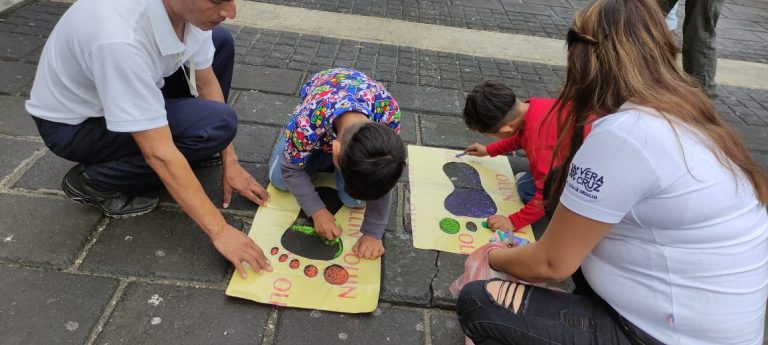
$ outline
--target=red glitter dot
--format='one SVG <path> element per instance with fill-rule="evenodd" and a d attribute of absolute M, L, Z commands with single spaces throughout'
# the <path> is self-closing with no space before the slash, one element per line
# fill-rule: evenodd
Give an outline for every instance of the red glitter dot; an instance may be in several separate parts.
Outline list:
<path fill-rule="evenodd" d="M 304 269 L 304 274 L 308 277 L 312 278 L 318 275 L 318 269 L 316 266 L 312 265 L 307 265 Z"/>
<path fill-rule="evenodd" d="M 287 254 L 283 254 L 278 258 L 279 262 L 283 262 L 287 261 L 288 257 L 288 255 Z"/>
<path fill-rule="evenodd" d="M 324 277 L 326 281 L 330 284 L 335 285 L 342 285 L 347 282 L 349 278 L 349 274 L 346 269 L 339 265 L 331 265 L 325 269 L 324 273 Z"/>
<path fill-rule="evenodd" d="M 292 269 L 297 269 L 300 265 L 300 264 L 299 260 L 295 259 L 294 259 L 290 261 L 289 266 Z"/>
<path fill-rule="evenodd" d="M 279 252 L 279 248 L 277 247 L 273 247 L 270 252 L 272 254 L 270 255 L 275 255 Z"/>

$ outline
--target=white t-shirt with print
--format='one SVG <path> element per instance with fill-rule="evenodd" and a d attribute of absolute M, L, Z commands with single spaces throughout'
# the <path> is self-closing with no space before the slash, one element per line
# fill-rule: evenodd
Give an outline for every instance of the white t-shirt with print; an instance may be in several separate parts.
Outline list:
<path fill-rule="evenodd" d="M 567 208 L 585 217 L 615 225 L 581 264 L 585 277 L 595 291 L 629 321 L 666 344 L 762 344 L 764 322 L 768 292 L 768 217 L 765 206 L 759 203 L 747 178 L 740 171 L 736 177 L 721 164 L 694 132 L 678 124 L 679 143 L 669 123 L 651 109 L 625 104 L 618 113 L 598 119 L 573 160 L 561 202 Z"/>
<path fill-rule="evenodd" d="M 164 99 L 160 90 L 164 84 L 164 78 L 178 70 L 182 63 L 197 70 L 211 66 L 214 53 L 211 31 L 203 31 L 187 23 L 183 43 L 179 40 L 172 27 L 162 0 L 79 0 L 72 5 L 60 19 L 47 41 L 42 53 L 29 100 L 26 104 L 27 111 L 34 116 L 51 121 L 75 125 L 91 117 L 105 117 L 108 130 L 119 132 L 133 132 L 161 127 L 167 124 Z"/>

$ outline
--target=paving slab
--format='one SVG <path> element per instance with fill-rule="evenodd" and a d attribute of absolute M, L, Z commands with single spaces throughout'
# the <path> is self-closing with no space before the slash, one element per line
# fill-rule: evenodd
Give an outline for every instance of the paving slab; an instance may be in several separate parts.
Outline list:
<path fill-rule="evenodd" d="M 234 75 L 232 83 L 232 88 L 238 89 L 263 91 L 289 95 L 293 95 L 297 92 L 303 77 L 303 72 L 284 69 L 280 69 L 258 66 L 250 66 L 237 64 L 234 69 Z"/>
<path fill-rule="evenodd" d="M 356 315 L 294 309 L 282 309 L 279 314 L 277 328 L 275 345 L 286 345 L 309 344 L 316 345 L 361 344 L 371 345 L 390 344 L 424 344 L 424 322 L 422 312 L 418 310 L 385 306 L 381 305 L 374 313 Z"/>
<path fill-rule="evenodd" d="M 396 184 L 392 191 L 392 198 L 390 206 L 390 210 L 387 225 L 385 229 L 386 233 L 393 233 L 402 230 L 402 224 L 398 215 L 400 211 L 399 194 L 400 185 Z"/>
<path fill-rule="evenodd" d="M 106 274 L 212 282 L 222 282 L 229 278 L 232 269 L 228 261 L 217 252 L 207 235 L 184 213 L 157 209 L 145 215 L 131 218 L 111 220 L 106 228 L 89 252 L 80 268 L 82 272 Z M 228 223 L 239 229 L 243 228 L 243 222 L 226 216 Z"/>
<path fill-rule="evenodd" d="M 32 141 L 8 138 L 0 138 L 0 181 L 15 170 L 21 162 L 31 157 L 33 153 L 45 146 L 41 143 Z"/>
<path fill-rule="evenodd" d="M 39 136 L 36 126 L 30 115 L 25 111 L 24 104 L 26 97 L 10 96 L 0 96 L 0 134 L 4 134 L 16 136 Z M 0 38 L 1 43 L 2 38 Z"/>
<path fill-rule="evenodd" d="M 408 304 L 424 306 L 428 306 L 431 298 L 430 291 L 430 285 L 433 278 L 438 272 L 436 265 L 437 252 L 429 250 L 414 249 L 411 235 L 404 233 L 386 234 L 384 241 L 386 252 L 384 258 L 384 267 L 382 277 L 381 300 L 399 304 Z"/>
<path fill-rule="evenodd" d="M 243 91 L 239 96 L 234 106 L 240 122 L 253 122 L 268 125 L 282 127 L 286 124 L 295 107 L 299 104 L 299 98 L 294 96 L 277 95 L 251 91 Z"/>
<path fill-rule="evenodd" d="M 467 128 L 462 119 L 458 117 L 420 114 L 419 117 L 420 121 L 421 137 L 423 145 L 430 146 L 435 146 L 462 149 L 471 144 L 477 142 L 483 144 L 487 144 L 493 141 L 492 139 L 484 136 Z"/>
<path fill-rule="evenodd" d="M 427 112 L 460 116 L 464 105 L 464 96 L 462 92 L 458 90 L 436 88 L 402 84 L 390 84 L 387 89 L 396 99 L 401 109 L 409 110 L 419 112 Z"/>
<path fill-rule="evenodd" d="M 269 162 L 274 147 L 281 129 L 273 127 L 259 126 L 244 124 L 238 124 L 238 131 L 233 143 L 239 160 L 243 162 L 256 163 L 261 163 L 265 164 Z"/>
<path fill-rule="evenodd" d="M 28 55 L 45 44 L 45 39 L 39 37 L 0 32 L 0 58 L 18 60 Z"/>
<path fill-rule="evenodd" d="M 7 345 L 46 344 L 85 344 L 88 336 L 96 324 L 117 287 L 118 283 L 116 279 L 72 274 L 58 272 L 40 271 L 26 268 L 0 267 L 0 311 L 0 343 Z"/>
<path fill-rule="evenodd" d="M 734 125 L 733 127 L 741 134 L 749 150 L 764 153 L 768 153 L 768 132 L 765 128 L 761 127 L 744 126 Z"/>
<path fill-rule="evenodd" d="M 38 159 L 32 167 L 15 183 L 13 187 L 18 187 L 30 190 L 61 190 L 61 180 L 68 170 L 77 163 L 69 161 L 57 156 L 48 150 L 42 157 Z"/>
<path fill-rule="evenodd" d="M 455 313 L 439 311 L 432 311 L 430 314 L 430 327 L 432 344 L 439 345 L 465 345 L 464 341 L 465 337 L 463 333 L 457 317 Z"/>
<path fill-rule="evenodd" d="M 188 345 L 203 344 L 261 344 L 267 321 L 272 308 L 267 306 L 227 297 L 223 291 L 201 288 L 181 287 L 169 285 L 131 283 L 127 287 L 119 303 L 98 338 L 95 344 L 184 344 Z"/>
<path fill-rule="evenodd" d="M 417 139 L 417 128 L 416 123 L 418 114 L 405 110 L 401 110 L 400 131 L 400 136 L 406 144 L 418 144 Z"/>
<path fill-rule="evenodd" d="M 17 62 L 0 61 L 0 94 L 15 94 L 22 90 L 26 85 L 32 82 L 37 67 L 34 65 Z"/>
<path fill-rule="evenodd" d="M 195 174 L 209 197 L 217 207 L 222 207 L 223 199 L 223 193 L 221 175 L 221 166 L 216 167 L 208 167 L 195 169 Z M 241 163 L 244 169 L 250 173 L 265 189 L 268 184 L 268 169 L 266 164 L 259 164 Z M 252 212 L 256 211 L 257 205 L 239 194 L 234 192 L 228 209 L 233 210 Z M 161 197 L 161 202 L 175 202 L 167 192 L 163 191 Z"/>
<path fill-rule="evenodd" d="M 435 278 L 432 282 L 433 297 L 432 304 L 439 307 L 454 308 L 456 299 L 449 290 L 450 285 L 463 273 L 463 266 L 466 259 L 465 255 L 443 252 L 439 252 L 437 260 L 437 264 L 438 272 Z"/>
<path fill-rule="evenodd" d="M 71 266 L 86 244 L 90 235 L 95 229 L 102 216 L 95 208 L 85 206 L 68 200 L 5 194 L 0 194 L 0 207 L 3 211 L 3 215 L 0 219 L 0 258 L 4 261 L 20 263 L 27 265 L 62 269 Z"/>

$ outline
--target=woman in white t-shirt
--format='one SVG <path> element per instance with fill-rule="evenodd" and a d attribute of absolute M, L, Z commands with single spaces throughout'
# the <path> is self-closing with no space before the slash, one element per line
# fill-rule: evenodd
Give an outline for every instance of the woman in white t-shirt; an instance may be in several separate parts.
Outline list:
<path fill-rule="evenodd" d="M 478 344 L 762 344 L 768 286 L 768 184 L 764 172 L 754 163 L 738 135 L 722 121 L 704 91 L 675 64 L 676 46 L 655 0 L 596 0 L 577 14 L 567 35 L 568 53 L 567 78 L 559 99 L 560 109 L 568 115 L 560 133 L 568 133 L 570 147 L 559 147 L 567 169 L 553 180 L 551 198 L 555 211 L 547 230 L 537 244 L 491 251 L 489 259 L 492 268 L 529 282 L 561 281 L 575 273 L 576 293 L 568 294 L 505 281 L 472 282 L 463 289 L 456 306 L 463 331 Z M 587 139 L 580 135 L 591 113 L 596 116 Z M 494 228 L 509 228 L 501 216 L 489 224 Z"/>

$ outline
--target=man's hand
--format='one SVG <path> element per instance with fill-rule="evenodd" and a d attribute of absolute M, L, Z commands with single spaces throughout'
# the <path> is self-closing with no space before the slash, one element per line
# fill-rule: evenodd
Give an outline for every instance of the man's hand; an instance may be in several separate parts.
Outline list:
<path fill-rule="evenodd" d="M 489 155 L 487 151 L 486 146 L 478 143 L 474 143 L 465 148 L 464 152 L 471 156 L 482 157 L 488 156 Z"/>
<path fill-rule="evenodd" d="M 222 180 L 223 188 L 223 207 L 227 208 L 231 200 L 233 190 L 260 206 L 264 206 L 270 197 L 269 193 L 237 162 L 232 163 L 224 164 L 223 169 L 223 176 Z"/>
<path fill-rule="evenodd" d="M 509 231 L 515 230 L 514 226 L 509 218 L 509 217 L 501 215 L 494 215 L 487 218 L 488 225 L 492 230 L 496 230 Z"/>
<path fill-rule="evenodd" d="M 333 240 L 341 236 L 342 230 L 336 223 L 334 216 L 325 208 L 323 208 L 313 214 L 312 217 L 316 232 L 321 236 L 329 240 Z"/>
<path fill-rule="evenodd" d="M 366 235 L 362 235 L 355 244 L 352 249 L 353 253 L 362 258 L 367 259 L 375 259 L 383 255 L 385 251 L 382 240 L 373 238 L 373 237 Z"/>
<path fill-rule="evenodd" d="M 234 265 L 244 280 L 247 276 L 246 270 L 243 265 L 243 261 L 247 263 L 254 272 L 259 273 L 263 270 L 271 272 L 272 268 L 269 262 L 261 250 L 255 242 L 244 233 L 239 231 L 230 225 L 225 223 L 222 229 L 214 234 L 211 234 L 211 239 L 216 249 L 228 260 Z"/>

